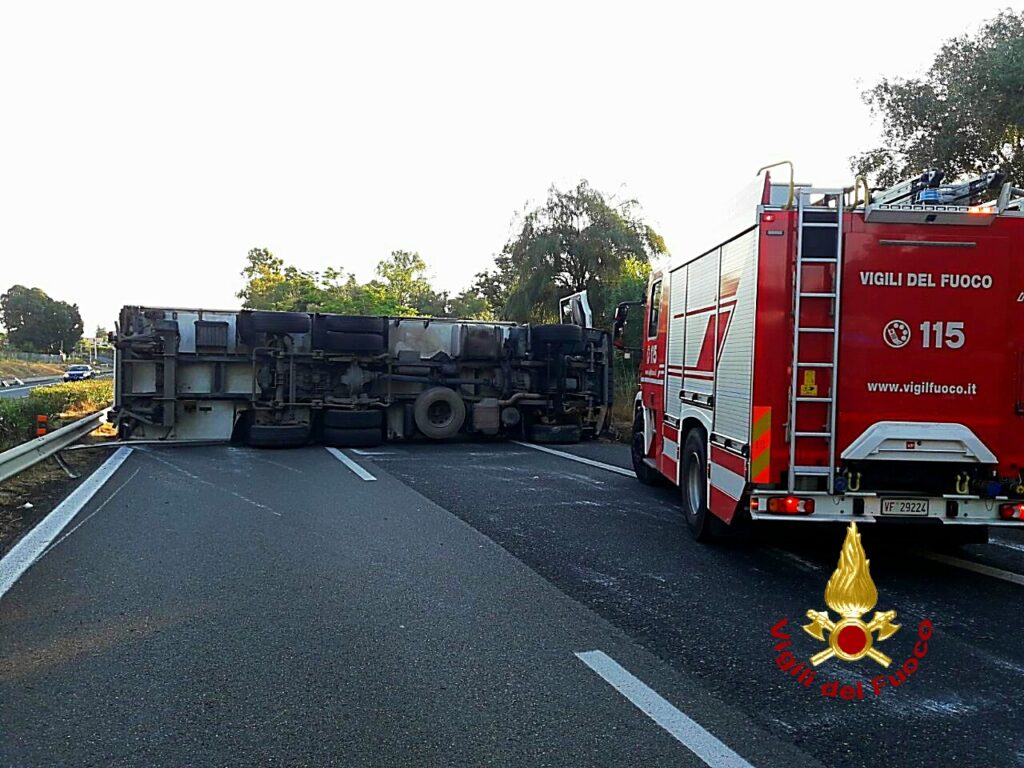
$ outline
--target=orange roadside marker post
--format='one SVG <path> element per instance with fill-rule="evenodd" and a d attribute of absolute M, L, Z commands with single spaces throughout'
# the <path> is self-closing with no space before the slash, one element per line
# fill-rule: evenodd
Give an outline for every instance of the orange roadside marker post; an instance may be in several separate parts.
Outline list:
<path fill-rule="evenodd" d="M 37 415 L 37 426 L 36 433 L 37 437 L 45 436 L 47 434 L 48 416 L 43 414 Z"/>

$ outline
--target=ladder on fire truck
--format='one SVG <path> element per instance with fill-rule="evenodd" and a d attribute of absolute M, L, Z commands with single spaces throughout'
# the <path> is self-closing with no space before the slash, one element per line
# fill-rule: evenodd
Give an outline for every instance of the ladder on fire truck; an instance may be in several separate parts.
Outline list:
<path fill-rule="evenodd" d="M 794 287 L 794 326 L 792 360 L 792 377 L 789 402 L 789 456 L 788 491 L 794 494 L 799 478 L 825 478 L 828 493 L 833 493 L 835 476 L 836 413 L 842 261 L 844 189 L 799 189 L 797 216 L 797 246 Z M 798 447 L 806 442 L 824 440 L 828 451 L 828 466 L 797 465 Z M 829 335 L 828 353 L 824 359 L 804 359 L 802 339 L 818 334 Z M 798 416 L 816 404 L 825 404 L 825 422 L 817 430 L 799 430 Z M 822 265 L 831 285 L 819 286 L 823 290 L 805 291 L 805 268 L 811 265 Z M 807 371 L 814 371 L 815 382 L 820 370 L 829 384 L 826 393 L 819 395 L 816 389 L 810 394 L 801 394 L 801 382 Z M 809 324 L 805 317 L 807 308 L 823 302 L 829 306 L 831 325 Z M 800 489 L 806 493 L 812 489 Z"/>

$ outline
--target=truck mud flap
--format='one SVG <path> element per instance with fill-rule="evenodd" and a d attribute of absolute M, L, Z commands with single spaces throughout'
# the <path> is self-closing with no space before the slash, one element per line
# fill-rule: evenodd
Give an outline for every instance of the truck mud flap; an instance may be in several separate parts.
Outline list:
<path fill-rule="evenodd" d="M 379 410 L 326 410 L 323 416 L 323 424 L 326 429 L 367 429 L 371 428 L 380 429 L 383 422 L 383 412 Z"/>

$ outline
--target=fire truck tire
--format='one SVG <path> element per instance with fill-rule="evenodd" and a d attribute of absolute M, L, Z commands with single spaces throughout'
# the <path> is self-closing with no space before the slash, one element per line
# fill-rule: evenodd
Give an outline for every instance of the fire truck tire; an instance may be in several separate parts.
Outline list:
<path fill-rule="evenodd" d="M 308 441 L 310 431 L 308 425 L 301 424 L 289 425 L 260 425 L 254 424 L 248 427 L 248 436 L 247 441 L 250 446 L 257 447 L 294 447 L 303 445 Z"/>
<path fill-rule="evenodd" d="M 377 317 L 338 315 L 323 314 L 316 316 L 314 322 L 317 327 L 325 331 L 353 333 L 385 334 L 387 322 L 386 318 Z"/>
<path fill-rule="evenodd" d="M 440 440 L 455 436 L 462 428 L 466 415 L 466 406 L 459 394 L 452 390 L 444 387 L 435 387 L 422 392 L 417 398 L 414 405 L 414 419 L 417 427 L 421 433 L 430 438 Z"/>
<path fill-rule="evenodd" d="M 535 424 L 530 427 L 529 438 L 531 442 L 545 444 L 571 444 L 578 443 L 581 439 L 581 428 L 576 424 L 565 425 Z"/>
<path fill-rule="evenodd" d="M 558 324 L 531 326 L 531 338 L 534 345 L 552 344 L 561 345 L 578 345 L 582 343 L 583 335 L 583 329 L 577 325 Z"/>
<path fill-rule="evenodd" d="M 631 443 L 631 456 L 633 469 L 639 481 L 646 485 L 662 485 L 663 475 L 644 461 L 645 455 L 643 425 L 642 419 L 634 422 Z"/>
<path fill-rule="evenodd" d="M 695 428 L 688 432 L 683 445 L 680 485 L 684 517 L 693 537 L 699 542 L 707 542 L 719 534 L 723 527 L 722 522 L 712 514 L 708 507 L 707 490 L 707 457 L 706 438 L 701 430 Z"/>
<path fill-rule="evenodd" d="M 315 335 L 314 347 L 331 352 L 380 354 L 385 351 L 386 346 L 384 336 L 378 333 L 355 333 L 332 331 L 323 331 Z"/>
<path fill-rule="evenodd" d="M 370 428 L 359 428 L 345 429 L 324 427 L 322 440 L 323 444 L 334 447 L 363 447 L 376 446 L 383 442 L 383 434 L 381 426 Z"/>
<path fill-rule="evenodd" d="M 372 428 L 380 430 L 382 423 L 383 412 L 378 410 L 328 410 L 324 412 L 323 423 L 325 428 L 342 429 L 365 429 Z"/>

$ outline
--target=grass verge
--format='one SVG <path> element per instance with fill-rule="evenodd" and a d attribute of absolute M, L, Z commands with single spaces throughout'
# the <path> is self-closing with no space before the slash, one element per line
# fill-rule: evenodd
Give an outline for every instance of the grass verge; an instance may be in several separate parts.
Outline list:
<path fill-rule="evenodd" d="M 6 450 L 36 436 L 37 416 L 42 415 L 47 417 L 50 431 L 59 427 L 64 421 L 76 419 L 101 409 L 111 404 L 113 400 L 113 382 L 109 379 L 53 384 L 32 389 L 27 397 L 16 399 L 0 399 L 0 451 Z"/>

